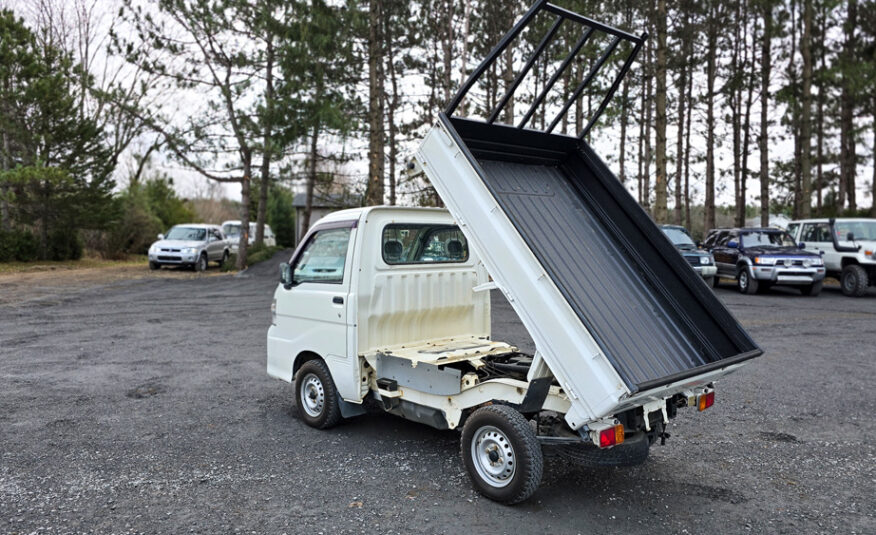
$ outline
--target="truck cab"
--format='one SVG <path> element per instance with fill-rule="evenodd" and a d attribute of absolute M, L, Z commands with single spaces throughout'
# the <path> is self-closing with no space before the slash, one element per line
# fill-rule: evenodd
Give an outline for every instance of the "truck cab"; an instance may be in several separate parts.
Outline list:
<path fill-rule="evenodd" d="M 848 296 L 858 297 L 864 295 L 870 286 L 876 286 L 876 219 L 860 218 L 822 218 L 793 221 L 788 225 L 788 232 L 808 249 L 822 255 L 827 275 L 840 281 L 843 293 Z"/>

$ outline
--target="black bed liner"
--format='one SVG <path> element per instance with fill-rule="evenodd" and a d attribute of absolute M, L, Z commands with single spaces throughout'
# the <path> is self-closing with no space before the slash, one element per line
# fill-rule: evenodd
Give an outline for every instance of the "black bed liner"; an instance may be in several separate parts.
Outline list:
<path fill-rule="evenodd" d="M 632 393 L 647 390 L 759 356 L 760 349 L 585 141 L 638 54 L 648 34 L 636 36 L 540 0 L 536 1 L 469 77 L 439 117 L 493 196 Z M 547 16 L 553 21 L 506 91 L 484 121 L 453 116 L 474 85 L 525 29 L 538 27 L 534 19 Z M 516 126 L 495 123 L 523 80 L 556 38 L 559 27 L 571 25 L 580 36 Z M 609 41 L 546 129 L 536 130 L 527 123 L 564 72 L 594 35 L 606 37 Z M 607 65 L 621 65 L 596 109 L 588 116 L 568 123 L 585 125 L 575 137 L 551 132 L 570 111 L 574 102 Z M 619 60 L 620 43 L 626 43 L 627 52 Z"/>
<path fill-rule="evenodd" d="M 643 391 L 761 355 L 760 349 L 586 143 L 570 137 L 441 116 L 442 120 L 454 134 L 489 190 L 632 392 Z"/>

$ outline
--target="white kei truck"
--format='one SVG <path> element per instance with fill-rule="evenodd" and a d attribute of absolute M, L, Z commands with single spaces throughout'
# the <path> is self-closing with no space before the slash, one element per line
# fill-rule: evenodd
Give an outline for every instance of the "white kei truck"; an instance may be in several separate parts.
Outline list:
<path fill-rule="evenodd" d="M 643 463 L 653 442 L 668 436 L 664 429 L 680 408 L 693 407 L 703 411 L 715 402 L 714 382 L 763 353 L 590 147 L 584 138 L 609 101 L 647 36 L 637 37 L 539 0 L 498 44 L 451 101 L 408 164 L 410 174 L 424 173 L 448 209 L 371 207 L 340 211 L 324 217 L 308 231 L 288 263 L 282 263 L 267 339 L 267 373 L 293 383 L 298 413 L 307 425 L 324 429 L 363 412 L 367 401 L 390 413 L 440 429 L 461 429 L 461 459 L 476 489 L 495 501 L 511 504 L 526 500 L 537 490 L 543 470 L 543 448 L 554 448 L 566 457 L 603 465 Z M 599 107 L 578 136 L 552 133 L 553 126 L 541 130 L 525 126 L 553 84 L 590 38 L 600 33 L 610 42 L 579 86 L 585 88 L 612 54 L 626 45 L 626 57 Z M 469 90 L 522 31 L 551 27 L 527 60 L 511 87 L 485 120 L 453 116 Z M 500 111 L 562 25 L 581 31 L 579 40 L 518 125 L 497 123 Z M 531 356 L 491 336 L 490 293 L 493 288 L 501 291 L 531 336 L 537 350 Z M 561 112 L 566 113 L 584 89 L 577 89 Z M 531 24 L 540 16 L 554 25 Z"/>

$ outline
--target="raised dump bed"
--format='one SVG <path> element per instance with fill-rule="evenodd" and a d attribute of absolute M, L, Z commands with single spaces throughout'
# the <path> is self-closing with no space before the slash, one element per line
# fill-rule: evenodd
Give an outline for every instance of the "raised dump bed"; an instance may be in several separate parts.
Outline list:
<path fill-rule="evenodd" d="M 628 399 L 643 399 L 647 395 L 696 377 L 699 383 L 723 374 L 736 364 L 763 353 L 622 185 L 585 139 L 625 75 L 643 40 L 544 2 L 538 2 L 502 41 L 460 90 L 425 140 L 415 158 L 471 242 L 475 244 L 487 268 L 533 335 L 539 353 L 574 400 L 581 399 L 579 410 L 586 419 L 614 412 Z M 581 50 L 580 44 L 597 32 L 609 34 L 610 42 L 572 96 L 574 100 L 608 62 L 624 40 L 632 47 L 594 114 L 577 137 L 551 132 L 561 119 L 558 115 L 544 131 L 525 126 L 560 74 Z M 557 20 L 523 66 L 511 88 L 485 120 L 453 116 L 455 111 L 479 78 L 540 12 Z M 498 124 L 502 109 L 562 24 L 580 24 L 582 36 L 518 125 Z M 559 110 L 561 115 L 572 109 L 572 99 Z"/>

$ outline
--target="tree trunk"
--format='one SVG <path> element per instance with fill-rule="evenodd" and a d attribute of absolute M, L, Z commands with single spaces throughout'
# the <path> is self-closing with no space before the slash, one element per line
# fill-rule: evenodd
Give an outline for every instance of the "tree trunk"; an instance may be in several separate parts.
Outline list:
<path fill-rule="evenodd" d="M 729 78 L 732 82 L 729 94 L 729 105 L 731 113 L 732 139 L 733 147 L 732 151 L 733 163 L 734 197 L 734 221 L 737 226 L 744 226 L 744 222 L 740 223 L 740 210 L 744 211 L 744 201 L 741 196 L 741 121 L 741 102 L 742 88 L 739 80 L 742 75 L 742 69 L 739 62 L 739 57 L 741 49 L 744 45 L 742 41 L 741 30 L 744 24 L 740 16 L 741 8 L 741 2 L 736 2 L 736 19 L 733 25 L 734 29 L 733 48 L 731 59 Z"/>
<path fill-rule="evenodd" d="M 816 177 L 814 183 L 817 198 L 816 211 L 817 216 L 821 217 L 823 213 L 823 189 L 826 185 L 823 172 L 824 160 L 824 118 L 825 98 L 827 90 L 823 75 L 827 72 L 826 61 L 826 53 L 827 47 L 825 42 L 826 34 L 827 6 L 823 4 L 820 18 L 819 47 L 820 66 L 817 84 L 818 88 L 816 125 L 816 142 L 817 146 L 816 163 Z"/>
<path fill-rule="evenodd" d="M 625 184 L 627 179 L 625 167 L 626 163 L 626 149 L 628 118 L 630 112 L 629 99 L 629 85 L 630 75 L 624 77 L 622 84 L 621 97 L 620 134 L 619 157 L 619 179 L 621 184 Z"/>
<path fill-rule="evenodd" d="M 746 29 L 745 36 L 745 56 L 744 60 L 746 73 L 745 77 L 747 89 L 747 93 L 743 124 L 742 161 L 741 169 L 740 190 L 741 205 L 738 219 L 739 226 L 745 226 L 747 202 L 748 158 L 750 145 L 751 123 L 751 113 L 755 81 L 754 66 L 754 48 L 756 40 L 756 23 L 752 20 L 751 52 L 750 56 Z M 748 4 L 746 3 L 744 11 L 744 22 L 747 28 L 749 17 Z"/>
<path fill-rule="evenodd" d="M 0 231 L 9 231 L 11 227 L 9 212 L 9 206 L 7 198 L 9 187 L 4 180 L 0 185 Z M 6 171 L 12 168 L 9 156 L 9 145 L 7 131 L 2 131 L 3 153 L 3 165 L 2 170 Z"/>
<path fill-rule="evenodd" d="M 848 0 L 847 7 L 847 18 L 844 26 L 845 40 L 842 54 L 843 58 L 842 69 L 841 115 L 840 126 L 841 133 L 840 178 L 840 196 L 837 208 L 841 213 L 845 204 L 845 196 L 848 196 L 849 210 L 853 212 L 857 209 L 855 185 L 856 173 L 856 147 L 854 127 L 854 115 L 855 99 L 851 70 L 859 68 L 855 55 L 856 39 L 855 31 L 857 24 L 857 0 Z"/>
<path fill-rule="evenodd" d="M 686 100 L 685 96 L 687 81 L 687 63 L 690 59 L 689 57 L 684 59 L 680 68 L 678 86 L 678 122 L 676 146 L 676 170 L 674 220 L 676 225 L 681 225 L 683 220 L 682 187 L 683 176 L 684 154 L 685 112 Z"/>
<path fill-rule="evenodd" d="M 243 176 L 241 180 L 241 206 L 240 211 L 241 227 L 236 268 L 241 271 L 247 267 L 248 258 L 249 234 L 250 208 L 250 196 L 252 164 L 252 155 L 248 148 L 243 148 L 242 151 Z"/>
<path fill-rule="evenodd" d="M 257 212 L 257 220 L 255 244 L 261 244 L 264 240 L 264 229 L 266 221 L 266 211 L 270 181 L 270 164 L 273 150 L 272 143 L 272 127 L 274 107 L 273 67 L 274 59 L 274 50 L 273 37 L 269 35 L 266 45 L 266 62 L 265 113 L 263 133 L 263 148 L 259 197 Z"/>
<path fill-rule="evenodd" d="M 320 131 L 320 124 L 318 120 L 313 126 L 311 134 L 311 142 L 310 144 L 308 172 L 306 181 L 305 202 L 305 206 L 302 214 L 301 229 L 302 239 L 310 227 L 311 221 L 314 191 L 317 178 L 318 142 Z"/>
<path fill-rule="evenodd" d="M 467 67 L 468 51 L 468 43 L 470 30 L 471 10 L 471 0 L 464 0 L 463 15 L 463 33 L 461 37 L 461 53 L 460 80 L 462 84 L 468 77 Z M 467 104 L 464 100 L 460 107 L 460 116 L 467 117 Z"/>
<path fill-rule="evenodd" d="M 386 60 L 391 82 L 392 94 L 389 104 L 387 117 L 389 136 L 388 135 L 389 149 L 389 205 L 396 205 L 396 189 L 397 183 L 396 170 L 396 166 L 398 155 L 398 150 L 396 138 L 397 128 L 395 117 L 395 113 L 399 104 L 399 94 L 396 69 L 395 68 L 393 42 L 394 37 L 391 29 L 391 21 L 386 21 L 390 23 L 385 28 L 385 42 L 387 46 Z"/>
<path fill-rule="evenodd" d="M 760 176 L 761 226 L 766 228 L 769 224 L 769 127 L 768 120 L 770 95 L 769 91 L 771 68 L 772 12 L 773 8 L 771 0 L 766 0 L 763 5 L 763 19 L 764 23 L 761 56 L 761 102 L 759 152 L 760 152 Z"/>
<path fill-rule="evenodd" d="M 382 63 L 382 37 L 380 27 L 382 16 L 382 0 L 371 0 L 369 8 L 369 108 L 368 112 L 369 126 L 369 177 L 364 201 L 366 205 L 379 205 L 384 203 L 384 115 Z"/>
<path fill-rule="evenodd" d="M 642 91 L 640 97 L 640 110 L 639 125 L 638 148 L 638 168 L 637 179 L 638 203 L 644 207 L 643 193 L 644 171 L 644 140 L 646 133 L 646 102 L 647 98 L 646 89 L 646 81 L 647 75 L 643 71 L 642 82 Z"/>
<path fill-rule="evenodd" d="M 811 117 L 812 97 L 811 93 L 812 77 L 812 61 L 811 40 L 813 11 L 812 6 L 812 0 L 804 0 L 803 33 L 800 47 L 803 58 L 803 77 L 801 123 L 801 217 L 806 218 L 811 217 Z"/>
<path fill-rule="evenodd" d="M 711 13 L 709 18 L 707 58 L 707 81 L 706 102 L 707 106 L 706 129 L 706 174 L 704 220 L 704 232 L 716 227 L 715 208 L 715 156 L 714 152 L 715 138 L 715 120 L 714 107 L 716 67 L 717 42 L 719 29 L 716 12 L 718 8 L 710 7 Z"/>
<path fill-rule="evenodd" d="M 666 126 L 666 69 L 666 49 L 667 29 L 666 0 L 658 0 L 656 17 L 657 39 L 656 62 L 656 117 L 655 121 L 656 127 L 656 165 L 655 188 L 655 218 L 658 223 L 668 223 L 667 211 Z"/>

